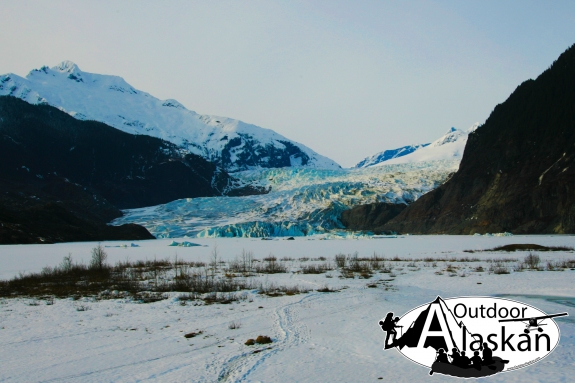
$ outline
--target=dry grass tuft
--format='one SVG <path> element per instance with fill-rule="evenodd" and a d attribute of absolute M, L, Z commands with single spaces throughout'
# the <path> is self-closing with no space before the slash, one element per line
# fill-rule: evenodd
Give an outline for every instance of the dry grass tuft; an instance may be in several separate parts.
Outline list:
<path fill-rule="evenodd" d="M 199 331 L 197 332 L 193 332 L 185 334 L 184 337 L 187 339 L 195 337 L 203 333 L 203 331 Z"/>
<path fill-rule="evenodd" d="M 256 338 L 255 342 L 259 344 L 268 344 L 273 342 L 271 338 L 268 336 L 264 336 L 260 335 Z"/>

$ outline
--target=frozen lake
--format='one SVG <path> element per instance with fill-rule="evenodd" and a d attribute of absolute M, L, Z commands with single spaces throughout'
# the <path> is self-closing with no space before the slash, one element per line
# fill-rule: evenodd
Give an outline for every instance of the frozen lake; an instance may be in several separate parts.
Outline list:
<path fill-rule="evenodd" d="M 395 350 L 383 351 L 384 334 L 377 324 L 389 310 L 401 316 L 416 306 L 432 301 L 438 294 L 444 298 L 469 295 L 506 296 L 532 305 L 548 313 L 572 312 L 575 302 L 575 271 L 525 271 L 499 275 L 488 272 L 490 261 L 499 257 L 522 260 L 527 253 L 464 252 L 463 250 L 480 250 L 513 243 L 532 243 L 548 246 L 575 246 L 575 236 L 538 236 L 503 237 L 441 236 L 400 236 L 396 238 L 331 240 L 297 237 L 293 241 L 240 238 L 197 239 L 191 238 L 133 242 L 139 247 L 118 247 L 131 242 L 103 242 L 110 261 L 171 258 L 208 262 L 215 245 L 223 260 L 232 260 L 244 250 L 253 252 L 255 258 L 262 259 L 271 253 L 279 259 L 289 257 L 289 268 L 297 269 L 302 263 L 299 258 L 333 258 L 337 253 L 352 254 L 357 251 L 360 257 L 379 256 L 419 259 L 434 258 L 434 262 L 416 261 L 412 267 L 403 262 L 387 261 L 393 273 L 374 273 L 370 279 L 340 278 L 337 269 L 321 274 L 284 273 L 258 276 L 263 283 L 302 286 L 311 291 L 291 296 L 270 297 L 247 291 L 247 300 L 225 305 L 181 305 L 177 293 L 170 293 L 168 299 L 148 304 L 140 304 L 126 299 L 94 300 L 55 299 L 53 306 L 28 298 L 0 299 L 0 306 L 0 382 L 140 382 L 145 381 L 176 382 L 295 382 L 342 382 L 454 380 L 439 374 L 429 377 L 427 369 L 412 363 Z M 97 242 L 44 245 L 0 246 L 0 274 L 2 279 L 56 265 L 68 254 L 77 262 L 88 262 L 91 250 Z M 575 320 L 570 316 L 556 319 L 562 335 L 559 346 L 546 358 L 533 366 L 491 377 L 493 382 L 568 382 L 575 376 Z M 575 259 L 573 251 L 539 252 L 542 262 Z M 245 341 L 259 335 L 269 335 L 275 342 L 262 346 L 244 346 Z M 198 243 L 198 247 L 169 247 L 172 240 Z M 477 257 L 480 261 L 449 262 L 450 258 Z M 328 294 L 316 291 L 324 285 L 340 291 Z M 187 340 L 183 334 L 201 331 L 200 335 Z M 229 328 L 232 322 L 238 323 L 240 328 Z M 454 266 L 456 271 L 450 274 L 448 265 Z M 486 271 L 476 272 L 481 265 Z"/>
<path fill-rule="evenodd" d="M 398 256 L 419 258 L 425 255 L 435 256 L 457 254 L 468 256 L 463 250 L 481 250 L 513 243 L 534 243 L 547 246 L 561 246 L 575 247 L 575 236 L 565 235 L 541 235 L 498 237 L 442 235 L 417 236 L 413 235 L 394 238 L 337 239 L 321 240 L 324 236 L 297 237 L 292 241 L 285 238 L 276 238 L 272 240 L 263 240 L 259 238 L 175 238 L 141 241 L 115 241 L 101 242 L 109 255 L 108 261 L 113 264 L 118 261 L 131 260 L 159 259 L 179 257 L 185 260 L 202 261 L 207 262 L 214 247 L 217 246 L 220 256 L 225 260 L 229 260 L 240 254 L 243 249 L 253 252 L 256 258 L 264 258 L 271 253 L 277 257 L 326 257 L 331 258 L 337 253 L 351 254 L 357 251 L 360 257 L 370 256 L 375 253 L 381 256 L 388 257 Z M 88 263 L 90 256 L 90 250 L 96 246 L 98 242 L 76 242 L 45 245 L 0 245 L 0 279 L 8 279 L 22 272 L 38 272 L 45 266 L 57 266 L 65 255 L 71 254 L 75 261 Z M 167 246 L 173 241 L 180 243 L 186 241 L 201 245 L 196 247 L 173 247 Z M 473 253 L 477 257 L 493 257 L 493 254 Z M 129 247 L 132 242 L 139 247 Z"/>

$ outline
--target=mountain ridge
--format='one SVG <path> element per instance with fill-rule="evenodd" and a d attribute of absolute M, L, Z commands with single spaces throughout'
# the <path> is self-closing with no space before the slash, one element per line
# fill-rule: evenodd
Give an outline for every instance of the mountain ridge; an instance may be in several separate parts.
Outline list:
<path fill-rule="evenodd" d="M 95 74 L 81 71 L 77 65 L 70 61 L 65 61 L 52 68 L 44 67 L 33 70 L 24 78 L 11 73 L 0 76 L 0 95 L 11 95 L 32 104 L 51 105 L 80 120 L 96 120 L 128 133 L 153 136 L 174 143 L 183 151 L 201 156 L 230 172 L 253 169 L 294 166 L 318 168 L 339 169 L 339 165 L 332 160 L 320 155 L 306 146 L 291 140 L 273 131 L 230 118 L 202 115 L 187 109 L 175 99 L 160 100 L 145 92 L 135 89 L 119 76 Z"/>
<path fill-rule="evenodd" d="M 353 168 L 364 168 L 377 165 L 378 164 L 389 160 L 407 155 L 421 148 L 429 145 L 430 143 L 423 144 L 409 145 L 394 149 L 388 149 L 365 158 L 356 164 Z"/>
<path fill-rule="evenodd" d="M 477 129 L 480 123 L 476 123 L 466 130 L 457 129 L 453 127 L 449 129 L 446 133 L 436 140 L 430 143 L 410 145 L 395 149 L 386 150 L 375 154 L 360 161 L 355 167 L 360 168 L 391 164 L 395 164 L 411 162 L 430 161 L 456 159 L 461 159 L 467 138 L 468 134 Z"/>
<path fill-rule="evenodd" d="M 3 136 L 0 142 L 3 149 L 0 155 L 3 165 L 0 169 L 0 175 L 8 179 L 18 179 L 19 174 L 28 171 L 43 177 L 54 172 L 84 186 L 94 188 L 113 204 L 121 208 L 133 208 L 165 203 L 178 198 L 223 195 L 246 185 L 233 178 L 213 164 L 194 154 L 182 155 L 174 144 L 147 135 L 131 135 L 96 121 L 83 121 L 75 119 L 67 114 L 47 105 L 31 105 L 13 97 L 0 97 L 0 131 Z"/>

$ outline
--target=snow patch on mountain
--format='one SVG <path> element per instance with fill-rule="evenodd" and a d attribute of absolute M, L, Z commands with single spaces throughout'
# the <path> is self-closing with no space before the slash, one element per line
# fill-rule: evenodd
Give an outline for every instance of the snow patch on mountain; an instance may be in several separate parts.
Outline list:
<path fill-rule="evenodd" d="M 122 78 L 117 76 L 95 74 L 81 71 L 77 65 L 70 61 L 65 61 L 54 67 L 44 67 L 32 71 L 24 78 L 11 73 L 0 76 L 0 95 L 14 96 L 33 104 L 46 104 L 56 107 L 78 119 L 99 121 L 128 133 L 148 135 L 166 140 L 180 146 L 184 152 L 189 152 L 202 156 L 231 172 L 252 169 L 294 166 L 329 169 L 340 169 L 338 164 L 303 145 L 293 141 L 273 131 L 230 118 L 202 115 L 187 109 L 175 99 L 160 100 L 147 93 L 135 89 Z"/>
<path fill-rule="evenodd" d="M 479 125 L 478 122 L 466 130 L 462 130 L 451 127 L 442 137 L 431 143 L 416 145 L 411 145 L 396 149 L 387 150 L 366 158 L 356 165 L 357 168 L 364 168 L 382 165 L 432 161 L 443 160 L 461 160 L 469 133 L 475 131 Z"/>
<path fill-rule="evenodd" d="M 334 232 L 344 229 L 339 219 L 341 212 L 358 205 L 377 202 L 405 204 L 411 203 L 427 192 L 437 187 L 446 180 L 449 174 L 457 170 L 458 160 L 439 161 L 386 165 L 364 169 L 297 169 L 289 168 L 254 170 L 235 173 L 240 179 L 249 184 L 260 186 L 270 190 L 269 194 L 240 197 L 215 197 L 182 199 L 162 205 L 124 211 L 125 215 L 111 224 L 136 223 L 145 226 L 155 237 L 162 238 L 190 236 L 195 237 L 245 237 L 302 236 Z"/>

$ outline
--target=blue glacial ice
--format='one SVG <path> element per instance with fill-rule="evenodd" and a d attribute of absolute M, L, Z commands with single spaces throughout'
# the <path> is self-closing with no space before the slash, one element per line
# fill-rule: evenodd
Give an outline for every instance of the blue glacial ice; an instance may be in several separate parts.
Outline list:
<path fill-rule="evenodd" d="M 244 181 L 271 189 L 268 194 L 242 197 L 212 197 L 179 199 L 166 204 L 124 211 L 124 216 L 113 221 L 113 225 L 135 223 L 143 225 L 157 238 L 203 237 L 249 237 L 304 236 L 319 234 L 346 235 L 356 235 L 346 233 L 339 219 L 341 212 L 358 205 L 376 202 L 384 202 L 409 204 L 445 181 L 449 174 L 457 170 L 459 160 L 444 160 L 440 161 L 389 165 L 363 169 L 348 169 L 330 170 L 295 168 L 287 168 L 245 171 L 233 174 Z"/>

